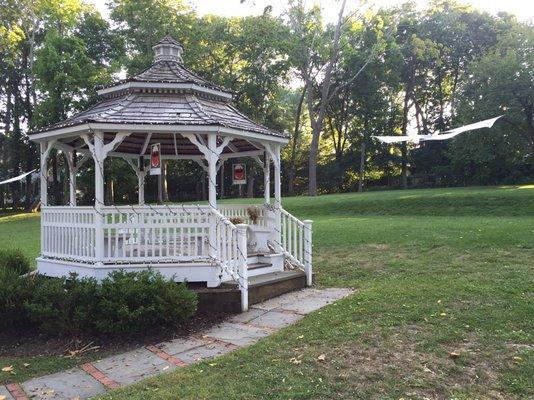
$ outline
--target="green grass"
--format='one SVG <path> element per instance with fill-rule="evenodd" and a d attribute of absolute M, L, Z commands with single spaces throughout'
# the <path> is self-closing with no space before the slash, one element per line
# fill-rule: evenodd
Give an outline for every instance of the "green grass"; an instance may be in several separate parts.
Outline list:
<path fill-rule="evenodd" d="M 284 199 L 284 207 L 299 217 L 314 219 L 314 264 L 318 286 L 355 287 L 357 291 L 354 295 L 309 315 L 296 325 L 282 330 L 250 347 L 207 362 L 147 380 L 130 387 L 111 392 L 106 398 L 121 399 L 235 399 L 371 399 L 442 399 L 534 398 L 534 345 L 532 335 L 534 328 L 534 186 L 396 191 Z M 450 358 L 451 351 L 460 354 L 457 359 Z M 324 354 L 326 361 L 317 359 Z"/>

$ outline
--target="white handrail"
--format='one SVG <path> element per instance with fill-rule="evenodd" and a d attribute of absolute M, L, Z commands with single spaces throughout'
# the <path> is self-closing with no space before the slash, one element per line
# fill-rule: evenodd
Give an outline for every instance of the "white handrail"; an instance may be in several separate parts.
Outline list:
<path fill-rule="evenodd" d="M 307 285 L 311 287 L 313 274 L 312 269 L 312 220 L 307 220 L 301 221 L 297 218 L 285 210 L 281 208 L 281 220 L 280 224 L 281 240 L 280 244 L 287 258 L 304 269 L 307 280 Z"/>
<path fill-rule="evenodd" d="M 235 225 L 225 216 L 215 209 L 211 209 L 212 214 L 214 215 L 216 227 L 216 232 L 215 255 L 217 264 L 231 277 L 235 280 L 241 292 L 241 299 L 242 311 L 248 310 L 248 278 L 247 255 L 247 242 L 246 233 L 248 225 L 244 224 Z"/>

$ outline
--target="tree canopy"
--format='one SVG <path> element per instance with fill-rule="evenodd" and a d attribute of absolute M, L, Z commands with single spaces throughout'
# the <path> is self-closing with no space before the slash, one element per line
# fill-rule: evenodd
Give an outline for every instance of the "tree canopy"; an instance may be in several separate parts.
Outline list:
<path fill-rule="evenodd" d="M 341 192 L 386 187 L 516 183 L 534 180 L 534 27 L 508 14 L 489 15 L 453 0 L 435 0 L 423 11 L 410 2 L 389 8 L 345 12 L 343 0 L 337 3 L 339 18 L 331 24 L 325 24 L 319 7 L 307 7 L 303 0 L 291 0 L 284 15 L 275 15 L 268 6 L 260 16 L 232 17 L 197 15 L 185 0 L 111 0 L 109 21 L 84 0 L 0 0 L 0 181 L 38 167 L 37 152 L 27 135 L 30 130 L 60 121 L 96 101 L 96 88 L 123 76 L 137 73 L 152 63 L 152 46 L 167 33 L 183 42 L 186 65 L 200 75 L 232 91 L 238 108 L 257 122 L 291 135 L 291 142 L 283 151 L 283 190 L 290 194 Z M 371 136 L 402 134 L 412 130 L 427 134 L 502 114 L 506 115 L 493 129 L 464 134 L 442 143 L 384 145 Z M 180 200 L 202 197 L 203 170 L 185 162 L 168 162 L 168 197 Z M 121 161 L 111 160 L 106 188 L 109 202 L 130 201 L 135 180 Z M 0 205 L 28 206 L 36 192 L 29 176 L 24 186 L 17 182 L 0 188 Z M 64 154 L 57 150 L 51 155 L 52 191 L 55 204 L 62 204 L 68 182 Z M 93 167 L 88 163 L 79 171 L 86 202 L 91 200 Z M 250 163 L 248 196 L 260 192 L 261 181 Z M 222 195 L 236 194 L 230 183 L 229 169 L 222 169 L 220 189 Z"/>

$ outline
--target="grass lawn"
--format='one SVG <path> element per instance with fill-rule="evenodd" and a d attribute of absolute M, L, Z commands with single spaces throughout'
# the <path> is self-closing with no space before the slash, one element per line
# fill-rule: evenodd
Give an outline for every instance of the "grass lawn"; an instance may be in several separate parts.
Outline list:
<path fill-rule="evenodd" d="M 134 386 L 110 392 L 109 399 L 264 399 L 383 399 L 436 398 L 441 399 L 534 398 L 534 186 L 396 191 L 284 199 L 284 207 L 299 217 L 314 219 L 314 264 L 318 286 L 356 287 L 356 294 L 308 316 L 296 325 L 280 331 L 250 347 L 207 362 L 144 381 Z M 38 219 L 9 217 L 0 221 L 0 247 L 27 242 L 26 251 L 33 256 L 38 252 Z M 0 366 L 7 361 L 0 357 Z"/>

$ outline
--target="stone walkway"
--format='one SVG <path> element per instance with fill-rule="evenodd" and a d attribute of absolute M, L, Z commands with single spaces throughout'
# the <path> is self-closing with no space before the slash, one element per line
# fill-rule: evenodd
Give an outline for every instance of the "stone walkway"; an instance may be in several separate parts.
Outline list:
<path fill-rule="evenodd" d="M 351 289 L 320 289 L 309 288 L 286 294 L 252 306 L 249 311 L 236 315 L 206 331 L 190 337 L 180 338 L 109 357 L 62 372 L 32 379 L 22 383 L 0 386 L 0 399 L 4 396 L 6 400 L 40 399 L 84 399 L 104 393 L 108 390 L 134 383 L 142 379 L 179 368 L 200 361 L 213 358 L 241 347 L 247 346 L 270 334 L 299 320 L 305 315 L 352 293 Z"/>

